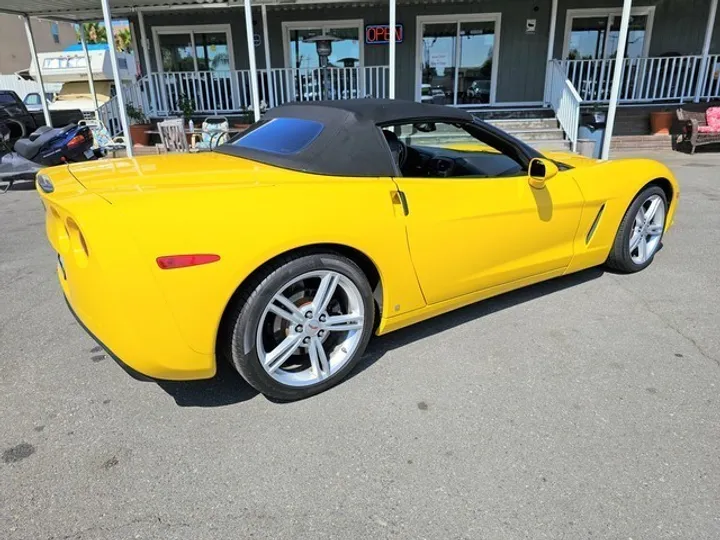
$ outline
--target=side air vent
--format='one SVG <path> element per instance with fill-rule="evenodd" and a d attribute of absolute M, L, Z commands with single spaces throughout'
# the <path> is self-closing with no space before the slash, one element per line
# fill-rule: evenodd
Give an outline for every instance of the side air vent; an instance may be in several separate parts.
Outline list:
<path fill-rule="evenodd" d="M 595 232 L 605 208 L 605 203 L 603 203 L 598 212 L 587 234 L 586 239 L 586 244 L 589 244 Z"/>

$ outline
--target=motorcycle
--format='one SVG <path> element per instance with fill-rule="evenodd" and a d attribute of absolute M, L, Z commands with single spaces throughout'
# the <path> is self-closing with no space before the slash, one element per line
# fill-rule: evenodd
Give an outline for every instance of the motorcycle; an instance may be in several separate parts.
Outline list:
<path fill-rule="evenodd" d="M 72 124 L 62 128 L 52 128 L 45 126 L 40 127 L 26 138 L 18 139 L 13 145 L 10 140 L 11 131 L 6 124 L 0 122 L 0 182 L 7 182 L 6 186 L 2 192 L 7 191 L 16 181 L 27 180 L 34 180 L 36 174 L 41 168 L 59 165 L 67 163 L 98 159 L 97 151 L 93 149 L 93 136 L 89 127 Z"/>

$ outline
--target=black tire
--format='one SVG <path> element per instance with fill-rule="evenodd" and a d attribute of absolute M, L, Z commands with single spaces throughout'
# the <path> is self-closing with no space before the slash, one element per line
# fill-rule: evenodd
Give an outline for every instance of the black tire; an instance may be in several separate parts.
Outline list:
<path fill-rule="evenodd" d="M 658 195 L 664 204 L 665 216 L 663 223 L 663 235 L 665 230 L 666 224 L 668 204 L 665 192 L 658 186 L 654 185 L 650 185 L 645 187 L 635 198 L 626 212 L 616 234 L 615 240 L 605 264 L 612 269 L 625 273 L 634 273 L 642 270 L 651 264 L 662 242 L 662 235 L 658 244 L 658 247 L 644 263 L 638 264 L 632 260 L 630 249 L 630 238 L 634 228 L 635 217 L 641 207 L 651 195 Z"/>
<path fill-rule="evenodd" d="M 351 260 L 336 253 L 307 253 L 284 257 L 271 264 L 247 283 L 236 301 L 236 306 L 229 319 L 229 326 L 232 330 L 231 337 L 224 346 L 230 348 L 227 356 L 240 374 L 251 386 L 266 396 L 283 401 L 291 401 L 305 398 L 324 391 L 337 384 L 348 375 L 362 356 L 373 331 L 375 314 L 373 295 L 369 282 L 360 268 Z M 310 272 L 328 270 L 344 275 L 357 287 L 363 304 L 364 320 L 358 345 L 353 355 L 340 370 L 318 383 L 300 387 L 283 384 L 270 376 L 262 365 L 257 349 L 256 336 L 262 315 L 268 304 L 284 285 L 296 278 Z"/>

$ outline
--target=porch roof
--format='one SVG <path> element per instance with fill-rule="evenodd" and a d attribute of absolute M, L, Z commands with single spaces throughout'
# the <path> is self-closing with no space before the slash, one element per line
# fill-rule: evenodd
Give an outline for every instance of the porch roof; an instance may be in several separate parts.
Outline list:
<path fill-rule="evenodd" d="M 0 13 L 13 14 L 74 23 L 88 21 L 102 20 L 103 14 L 100 0 L 0 0 Z M 244 4 L 243 0 L 108 0 L 113 16 L 125 16 L 139 10 L 148 11 L 179 10 L 183 9 L 242 8 Z M 340 0 L 252 0 L 252 5 L 258 6 L 262 5 L 282 7 L 289 7 L 303 5 L 308 6 L 318 4 L 346 4 L 363 5 L 377 3 L 382 3 L 382 0 L 352 0 L 348 1 Z"/>

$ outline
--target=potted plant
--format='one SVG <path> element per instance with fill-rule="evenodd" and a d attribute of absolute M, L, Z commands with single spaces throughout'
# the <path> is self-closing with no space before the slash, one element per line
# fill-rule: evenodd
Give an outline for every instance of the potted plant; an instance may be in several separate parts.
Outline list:
<path fill-rule="evenodd" d="M 185 94 L 181 94 L 178 99 L 176 105 L 177 109 L 179 109 L 187 125 L 189 125 L 195 112 L 195 105 L 194 100 Z M 192 133 L 188 133 L 187 136 L 188 143 L 192 143 L 193 135 Z"/>
<path fill-rule="evenodd" d="M 674 114 L 669 108 L 665 107 L 659 110 L 653 111 L 650 114 L 651 135 L 668 135 L 672 126 Z"/>
<path fill-rule="evenodd" d="M 126 107 L 126 112 L 130 122 L 129 128 L 131 137 L 134 144 L 146 146 L 149 144 L 149 139 L 150 135 L 148 132 L 152 127 L 148 119 L 142 110 L 129 103 Z"/>
<path fill-rule="evenodd" d="M 239 130 L 244 130 L 248 128 L 254 121 L 254 113 L 252 109 L 248 108 L 243 108 L 238 118 L 238 119 L 233 125 L 233 127 Z"/>

